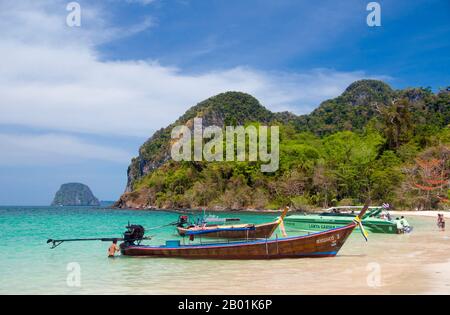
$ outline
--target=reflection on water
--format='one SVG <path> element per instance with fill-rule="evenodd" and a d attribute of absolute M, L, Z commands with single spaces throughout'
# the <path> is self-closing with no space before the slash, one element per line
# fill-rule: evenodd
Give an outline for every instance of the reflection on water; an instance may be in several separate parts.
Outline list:
<path fill-rule="evenodd" d="M 266 261 L 230 261 L 208 260 L 156 259 L 126 257 L 106 258 L 106 250 L 110 244 L 98 242 L 66 243 L 54 250 L 49 250 L 45 243 L 47 238 L 119 236 L 128 221 L 149 227 L 162 225 L 176 220 L 178 215 L 174 213 L 92 209 L 81 208 L 0 208 L 0 229 L 2 236 L 0 263 L 0 293 L 77 294 L 99 293 L 126 294 L 289 294 L 374 293 L 416 293 L 433 291 L 450 293 L 444 274 L 449 271 L 448 265 L 438 265 L 442 274 L 436 274 L 434 263 L 445 263 L 450 257 L 449 232 L 437 232 L 433 218 L 407 218 L 415 228 L 413 234 L 401 235 L 371 234 L 367 244 L 357 232 L 352 235 L 337 257 L 317 259 L 293 259 Z M 81 287 L 68 287 L 66 281 L 68 274 L 66 267 L 69 262 L 78 262 L 81 268 Z M 160 244 L 166 240 L 176 238 L 173 226 L 149 232 L 156 237 L 149 243 Z M 239 215 L 243 222 L 261 223 L 273 220 L 277 215 L 259 215 L 245 213 Z M 236 217 L 235 212 L 223 216 Z"/>

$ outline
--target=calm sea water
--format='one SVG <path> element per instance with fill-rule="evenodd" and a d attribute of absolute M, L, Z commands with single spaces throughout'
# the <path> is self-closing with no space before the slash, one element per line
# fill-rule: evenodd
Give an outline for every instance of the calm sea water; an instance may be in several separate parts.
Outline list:
<path fill-rule="evenodd" d="M 372 235 L 367 245 L 358 234 L 352 235 L 337 258 L 315 259 L 294 259 L 270 261 L 231 261 L 164 259 L 121 257 L 108 260 L 106 253 L 109 243 L 92 242 L 65 243 L 51 251 L 45 241 L 50 238 L 120 237 L 128 222 L 141 224 L 148 228 L 160 226 L 177 220 L 179 214 L 170 212 L 118 210 L 94 208 L 0 207 L 0 294 L 159 294 L 204 294 L 237 293 L 241 294 L 264 293 L 280 294 L 291 293 L 332 293 L 336 290 L 343 290 L 342 283 L 352 277 L 350 289 L 360 287 L 360 293 L 370 289 L 365 282 L 367 265 L 373 260 L 390 267 L 385 270 L 392 270 L 404 263 L 404 256 L 412 254 L 408 247 L 414 245 L 409 236 L 387 235 Z M 271 221 L 276 218 L 277 214 L 221 213 L 221 217 L 240 217 L 242 222 L 258 223 Z M 178 239 L 173 226 L 148 231 L 155 238 L 148 243 L 162 244 L 169 239 Z M 416 227 L 416 235 L 423 233 L 433 233 L 434 221 L 430 219 L 410 219 Z M 73 262 L 80 266 L 81 285 L 77 287 L 69 286 L 66 279 L 72 274 L 66 268 Z M 397 257 L 393 246 L 400 247 Z M 392 256 L 386 256 L 387 245 Z M 289 231 L 289 235 L 297 234 Z"/>
<path fill-rule="evenodd" d="M 196 273 L 201 275 L 205 266 L 201 262 L 193 264 L 182 260 L 152 259 L 141 259 L 122 257 L 112 260 L 105 257 L 110 243 L 100 242 L 85 242 L 65 243 L 51 251 L 45 241 L 49 238 L 63 239 L 68 238 L 116 237 L 121 237 L 128 222 L 139 224 L 150 229 L 147 233 L 155 237 L 147 244 L 162 244 L 169 239 L 179 239 L 173 226 L 151 229 L 176 221 L 179 214 L 172 212 L 120 210 L 80 207 L 0 207 L 0 280 L 0 293 L 117 293 L 142 292 L 142 285 L 150 287 L 152 282 L 160 283 L 166 277 L 176 277 L 184 273 Z M 81 266 L 81 288 L 68 287 L 66 280 L 68 274 L 67 265 L 74 262 Z M 241 222 L 265 222 L 275 219 L 276 215 L 257 215 L 244 213 L 239 215 Z M 222 213 L 220 217 L 237 217 L 232 213 Z M 159 292 L 162 288 L 154 287 L 154 292 Z"/>

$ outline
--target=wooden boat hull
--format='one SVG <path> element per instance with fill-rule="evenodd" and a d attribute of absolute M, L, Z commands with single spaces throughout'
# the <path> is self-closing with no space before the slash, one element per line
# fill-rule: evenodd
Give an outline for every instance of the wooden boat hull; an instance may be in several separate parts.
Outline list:
<path fill-rule="evenodd" d="M 339 251 L 355 227 L 355 223 L 343 227 L 325 231 L 308 235 L 277 239 L 249 241 L 245 242 L 188 245 L 178 245 L 168 244 L 161 246 L 129 245 L 123 244 L 121 246 L 122 255 L 129 256 L 161 257 L 170 258 L 203 259 L 271 259 L 294 258 L 317 257 L 328 257 L 335 256 Z"/>
<path fill-rule="evenodd" d="M 201 232 L 201 237 L 212 238 L 237 239 L 251 239 L 270 238 L 280 223 L 276 221 L 270 223 L 255 225 L 248 225 L 247 228 L 242 228 L 242 225 L 236 226 L 227 226 L 223 227 L 217 226 L 211 226 L 199 229 L 194 230 L 187 228 L 177 227 L 178 234 L 181 236 L 188 236 L 190 232 L 196 231 Z"/>
<path fill-rule="evenodd" d="M 338 217 L 314 215 L 293 215 L 285 218 L 284 222 L 286 227 L 301 231 L 321 231 L 345 226 L 354 220 L 352 216 L 346 217 Z M 367 231 L 371 233 L 398 234 L 400 233 L 395 223 L 379 219 L 368 218 L 361 221 Z M 359 231 L 359 227 L 355 227 L 355 231 Z"/>

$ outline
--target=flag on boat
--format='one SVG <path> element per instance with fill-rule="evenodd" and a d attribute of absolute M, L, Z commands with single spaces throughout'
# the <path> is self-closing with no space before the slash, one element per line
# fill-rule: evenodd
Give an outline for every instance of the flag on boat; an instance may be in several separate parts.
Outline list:
<path fill-rule="evenodd" d="M 354 220 L 354 222 L 358 225 L 363 236 L 366 242 L 368 241 L 368 232 L 364 229 L 363 225 L 359 216 L 356 216 Z"/>

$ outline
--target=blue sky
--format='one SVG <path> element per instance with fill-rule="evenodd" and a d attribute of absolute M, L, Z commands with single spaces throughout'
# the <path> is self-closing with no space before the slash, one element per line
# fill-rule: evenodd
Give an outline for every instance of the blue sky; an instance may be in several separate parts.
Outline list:
<path fill-rule="evenodd" d="M 352 81 L 364 78 L 381 78 L 396 88 L 415 86 L 431 87 L 435 90 L 450 84 L 450 2 L 446 0 L 410 1 L 380 1 L 382 26 L 369 28 L 366 23 L 368 1 L 354 0 L 344 1 L 252 0 L 240 1 L 138 0 L 80 1 L 82 24 L 78 29 L 65 25 L 67 1 L 4 1 L 0 3 L 0 122 L 0 205 L 49 205 L 56 190 L 64 182 L 80 181 L 88 184 L 99 198 L 105 200 L 116 200 L 125 187 L 127 166 L 131 157 L 136 155 L 139 146 L 156 130 L 173 121 L 191 106 L 208 97 L 227 90 L 239 90 L 253 94 L 267 107 L 274 111 L 287 110 L 300 114 L 309 112 L 324 100 L 339 95 Z"/>
<path fill-rule="evenodd" d="M 154 16 L 155 28 L 150 28 L 137 36 L 105 44 L 101 48 L 104 58 L 119 59 L 158 59 L 164 64 L 180 66 L 184 71 L 198 71 L 233 67 L 245 65 L 269 71 L 307 71 L 313 68 L 326 68 L 347 71 L 362 70 L 376 74 L 388 74 L 394 79 L 392 83 L 399 87 L 424 85 L 435 87 L 448 81 L 448 72 L 442 71 L 442 66 L 449 66 L 449 54 L 445 52 L 449 48 L 450 16 L 450 1 L 379 1 L 382 9 L 382 28 L 369 28 L 366 24 L 366 6 L 369 1 L 354 0 L 344 1 L 266 1 L 258 0 L 236 1 L 214 1 L 163 1 L 142 7 L 122 5 L 115 8 L 114 13 L 117 17 L 126 12 L 128 22 Z"/>

